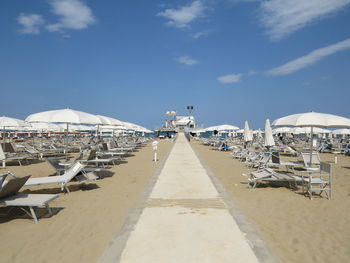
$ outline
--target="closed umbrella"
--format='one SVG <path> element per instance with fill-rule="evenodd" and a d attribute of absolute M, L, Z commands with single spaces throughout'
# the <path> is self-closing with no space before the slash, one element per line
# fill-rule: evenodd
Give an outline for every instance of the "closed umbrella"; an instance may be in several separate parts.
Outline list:
<path fill-rule="evenodd" d="M 249 128 L 248 121 L 245 121 L 244 130 L 244 140 L 245 142 L 249 142 L 253 140 L 252 135 L 252 133 Z"/>
<path fill-rule="evenodd" d="M 310 165 L 312 165 L 312 152 L 313 144 L 312 146 L 313 134 L 313 128 L 316 127 L 333 128 L 337 128 L 350 127 L 350 119 L 343 117 L 335 115 L 322 113 L 312 112 L 296 114 L 286 116 L 275 120 L 272 124 L 274 126 L 283 126 L 306 127 L 311 127 L 310 152 Z"/>
<path fill-rule="evenodd" d="M 266 146 L 268 148 L 274 146 L 275 146 L 275 142 L 273 137 L 272 130 L 271 128 L 269 119 L 267 119 L 265 125 L 265 133 L 264 146 Z"/>

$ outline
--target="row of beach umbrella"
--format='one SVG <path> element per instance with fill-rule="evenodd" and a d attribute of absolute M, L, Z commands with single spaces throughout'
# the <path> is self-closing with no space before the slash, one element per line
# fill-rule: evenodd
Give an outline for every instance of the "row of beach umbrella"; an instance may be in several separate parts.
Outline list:
<path fill-rule="evenodd" d="M 25 120 L 25 121 L 4 116 L 0 118 L 0 126 L 3 130 L 10 129 L 26 131 L 34 130 L 43 131 L 50 131 L 54 132 L 59 131 L 74 131 L 81 130 L 85 131 L 94 130 L 130 130 L 140 132 L 149 133 L 153 132 L 144 127 L 130 122 L 125 122 L 109 117 L 100 115 L 96 115 L 71 109 L 64 109 L 60 110 L 55 110 L 42 112 L 29 115 Z"/>

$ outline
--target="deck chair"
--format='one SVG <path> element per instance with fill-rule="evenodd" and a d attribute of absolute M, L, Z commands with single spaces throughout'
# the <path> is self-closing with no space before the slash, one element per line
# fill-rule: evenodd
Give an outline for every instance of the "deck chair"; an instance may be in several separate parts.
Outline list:
<path fill-rule="evenodd" d="M 91 163 L 97 165 L 95 166 L 99 166 L 99 164 L 103 164 L 102 165 L 105 169 L 105 164 L 112 163 L 113 163 L 114 166 L 116 163 L 116 161 L 120 160 L 120 157 L 99 158 L 98 159 L 97 153 L 98 152 L 94 149 L 90 149 L 89 151 L 89 155 L 88 155 L 87 159 L 82 160 L 78 160 L 84 163 L 91 164 Z"/>
<path fill-rule="evenodd" d="M 294 174 L 294 167 L 298 165 L 297 164 L 292 162 L 285 162 L 281 161 L 280 157 L 280 153 L 278 152 L 273 152 L 271 156 L 271 161 L 273 162 L 269 162 L 268 165 L 270 167 L 276 167 L 285 166 L 288 172 L 289 168 L 291 168 Z"/>
<path fill-rule="evenodd" d="M 60 159 L 59 159 L 56 157 L 48 157 L 50 158 L 46 158 L 46 160 L 50 165 L 56 172 L 57 175 L 61 175 L 64 174 L 68 167 L 72 166 L 78 161 L 70 162 L 65 162 L 70 164 L 68 165 L 70 166 L 66 167 L 60 165 Z M 88 173 L 100 172 L 106 170 L 103 168 L 96 168 L 88 167 L 84 166 L 82 169 L 82 173 L 85 175 Z M 76 178 L 79 179 L 81 178 Z"/>
<path fill-rule="evenodd" d="M 320 171 L 318 172 L 312 173 L 314 172 L 309 172 L 307 176 L 302 175 L 303 185 L 303 193 L 306 186 L 306 191 L 312 201 L 313 197 L 313 194 L 317 191 L 319 192 L 319 196 L 321 196 L 323 192 L 324 193 L 326 194 L 328 200 L 332 200 L 332 179 L 331 164 L 323 162 L 321 162 L 320 165 Z"/>
<path fill-rule="evenodd" d="M 9 180 L 5 182 L 2 186 L 0 190 L 0 207 L 18 207 L 22 209 L 26 214 L 32 217 L 35 223 L 39 223 L 33 207 L 41 207 L 43 206 L 47 208 L 49 216 L 53 214 L 49 206 L 50 202 L 59 197 L 59 195 L 55 194 L 22 194 L 18 193 L 21 187 L 26 183 L 30 176 L 30 175 L 23 177 L 13 177 Z M 29 212 L 25 209 L 29 207 Z"/>
<path fill-rule="evenodd" d="M 310 156 L 310 152 L 301 152 L 301 154 L 304 164 L 304 168 L 306 169 L 312 167 L 319 166 L 321 161 L 319 153 L 313 150 Z M 312 166 L 311 164 L 310 160 L 311 161 L 312 161 Z M 312 155 L 312 160 L 309 158 L 311 158 Z"/>
<path fill-rule="evenodd" d="M 17 155 L 10 156 L 6 156 L 0 143 L 0 161 L 2 162 L 2 166 L 5 167 L 6 167 L 6 162 L 9 161 L 16 161 L 18 162 L 20 166 L 22 166 L 22 162 L 20 161 L 26 160 L 27 164 L 28 162 L 28 156 L 15 156 Z"/>
<path fill-rule="evenodd" d="M 297 185 L 297 182 L 302 180 L 297 177 L 297 176 L 278 173 L 275 171 L 269 168 L 263 168 L 263 169 L 251 172 L 247 174 L 243 174 L 243 175 L 248 176 L 248 186 L 251 188 L 255 188 L 259 183 L 268 182 L 286 182 L 288 183 L 290 188 L 291 188 L 293 184 L 296 189 Z"/>
<path fill-rule="evenodd" d="M 46 177 L 30 178 L 25 184 L 25 186 L 32 186 L 48 184 L 60 184 L 61 186 L 61 191 L 66 190 L 67 194 L 68 193 L 70 192 L 68 187 L 67 184 L 83 170 L 84 166 L 84 165 L 79 162 L 77 162 L 67 170 L 65 172 L 63 175 L 57 176 Z M 77 178 L 79 182 L 83 182 L 89 180 L 95 180 L 90 177 L 86 177 L 83 173 L 81 176 Z M 97 179 L 97 175 L 96 177 L 95 179 Z M 84 181 L 84 177 L 86 178 Z"/>

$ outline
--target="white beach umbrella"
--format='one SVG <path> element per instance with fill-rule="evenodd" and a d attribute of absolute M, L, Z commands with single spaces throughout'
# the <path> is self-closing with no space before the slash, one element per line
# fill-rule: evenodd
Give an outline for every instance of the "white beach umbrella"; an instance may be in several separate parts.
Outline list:
<path fill-rule="evenodd" d="M 3 116 L 1 117 L 0 118 L 0 127 L 9 127 L 13 128 L 20 127 L 29 127 L 30 125 L 30 124 L 22 120 L 14 118 Z"/>
<path fill-rule="evenodd" d="M 267 147 L 275 146 L 275 142 L 273 137 L 272 130 L 271 128 L 269 119 L 267 119 L 265 125 L 265 134 L 264 145 Z"/>
<path fill-rule="evenodd" d="M 333 130 L 332 133 L 332 134 L 339 135 L 350 135 L 350 129 L 335 129 L 337 130 Z"/>
<path fill-rule="evenodd" d="M 311 129 L 313 129 L 313 134 L 327 134 L 331 132 L 331 131 L 325 129 L 314 127 L 315 128 L 307 127 L 298 127 L 294 128 L 291 128 L 290 131 L 291 133 L 296 134 L 311 134 Z"/>
<path fill-rule="evenodd" d="M 286 116 L 275 120 L 272 124 L 274 126 L 284 126 L 305 127 L 330 127 L 337 128 L 350 127 L 350 119 L 336 115 L 328 114 L 313 112 L 309 112 L 307 113 L 295 114 Z"/>
<path fill-rule="evenodd" d="M 253 140 L 252 135 L 252 133 L 249 128 L 248 121 L 245 121 L 244 132 L 244 140 L 245 142 L 249 142 Z"/>
<path fill-rule="evenodd" d="M 295 114 L 286 116 L 275 120 L 272 125 L 275 126 L 283 126 L 306 127 L 311 127 L 310 151 L 310 165 L 312 165 L 312 151 L 313 129 L 315 127 L 333 127 L 335 128 L 350 127 L 350 119 L 343 117 L 330 114 L 319 113 L 315 112 L 309 112 L 307 113 Z"/>
<path fill-rule="evenodd" d="M 280 128 L 276 128 L 272 130 L 273 134 L 284 133 L 293 133 L 293 128 L 289 127 L 278 127 Z"/>
<path fill-rule="evenodd" d="M 60 132 L 64 131 L 64 128 L 63 128 L 59 125 L 52 123 L 45 123 L 39 122 L 35 123 L 30 123 L 31 127 L 27 129 L 39 131 Z"/>
<path fill-rule="evenodd" d="M 27 122 L 44 122 L 57 123 L 80 124 L 103 124 L 103 123 L 96 115 L 83 112 L 70 109 L 64 109 L 60 110 L 55 110 L 42 112 L 29 115 L 26 119 Z"/>
<path fill-rule="evenodd" d="M 104 125 L 110 125 L 119 126 L 123 126 L 123 122 L 119 120 L 114 118 L 101 115 L 96 115 L 101 121 L 103 124 Z"/>
<path fill-rule="evenodd" d="M 215 131 L 213 130 L 222 131 L 229 131 L 238 130 L 239 128 L 235 126 L 227 124 L 223 124 L 223 125 L 212 126 L 205 129 L 208 131 Z"/>

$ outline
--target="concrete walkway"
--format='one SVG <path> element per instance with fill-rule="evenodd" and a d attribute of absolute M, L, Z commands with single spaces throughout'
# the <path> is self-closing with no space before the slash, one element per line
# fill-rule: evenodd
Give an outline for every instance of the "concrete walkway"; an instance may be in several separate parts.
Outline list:
<path fill-rule="evenodd" d="M 136 225 L 130 234 L 120 258 L 121 263 L 154 263 L 158 262 L 167 263 L 179 263 L 196 262 L 200 263 L 233 262 L 258 262 L 257 258 L 230 213 L 227 207 L 218 193 L 205 170 L 183 134 L 179 134 L 176 142 L 161 172 L 144 209 Z"/>

